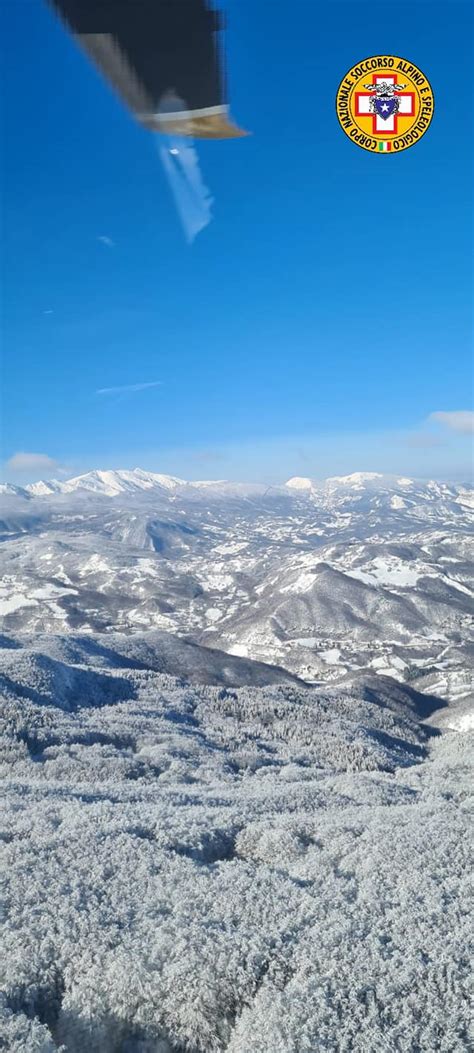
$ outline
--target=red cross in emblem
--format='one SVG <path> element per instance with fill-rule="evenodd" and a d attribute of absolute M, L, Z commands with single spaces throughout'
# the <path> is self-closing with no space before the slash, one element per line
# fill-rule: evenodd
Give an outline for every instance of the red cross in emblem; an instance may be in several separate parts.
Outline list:
<path fill-rule="evenodd" d="M 397 97 L 399 101 L 399 110 L 385 120 L 377 114 L 370 111 L 370 101 L 374 97 L 371 92 L 359 91 L 355 93 L 355 116 L 372 117 L 372 135 L 398 135 L 398 116 L 415 116 L 415 92 L 411 91 L 403 92 L 397 92 Z M 398 84 L 398 73 L 392 74 L 373 74 L 371 79 L 373 84 L 384 81 L 390 84 Z"/>

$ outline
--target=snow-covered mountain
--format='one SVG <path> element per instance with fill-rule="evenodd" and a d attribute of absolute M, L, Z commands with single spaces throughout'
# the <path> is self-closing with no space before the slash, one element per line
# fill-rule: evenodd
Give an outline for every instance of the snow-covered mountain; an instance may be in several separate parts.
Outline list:
<path fill-rule="evenodd" d="M 471 491 L 465 486 L 364 473 L 324 480 L 294 479 L 280 487 L 214 482 L 189 483 L 174 477 L 139 470 L 92 472 L 69 481 L 35 484 L 23 490 L 9 488 L 2 496 L 0 616 L 4 631 L 103 632 L 161 629 L 252 660 L 280 665 L 307 681 L 333 682 L 362 669 L 409 681 L 453 698 L 466 696 L 470 689 L 471 621 L 473 589 Z"/>
<path fill-rule="evenodd" d="M 136 469 L 130 470 L 96 470 L 65 480 L 44 480 L 27 485 L 23 488 L 8 484 L 0 484 L 0 493 L 36 496 L 46 496 L 84 491 L 109 496 L 145 491 L 181 491 L 185 493 L 193 490 L 227 494 L 257 494 L 299 492 L 312 496 L 313 500 L 327 501 L 332 496 L 350 493 L 354 496 L 369 493 L 376 494 L 389 493 L 408 498 L 425 493 L 429 498 L 450 496 L 458 499 L 463 497 L 472 504 L 472 490 L 465 486 L 447 484 L 433 481 L 424 483 L 409 478 L 370 472 L 358 472 L 345 476 L 334 476 L 322 481 L 303 477 L 293 477 L 280 487 L 263 484 L 249 484 L 215 480 L 189 482 L 173 476 Z"/>
<path fill-rule="evenodd" d="M 26 499 L 30 496 L 30 491 L 31 487 L 24 488 L 8 483 L 0 483 L 0 497 L 7 496 L 14 496 Z M 40 486 L 43 484 L 31 484 Z"/>
<path fill-rule="evenodd" d="M 30 484 L 24 489 L 33 496 L 46 496 L 59 493 L 65 494 L 83 491 L 110 496 L 117 496 L 121 494 L 158 489 L 172 490 L 177 487 L 186 485 L 184 481 L 170 476 L 148 472 L 138 469 L 132 470 L 108 471 L 95 470 L 63 482 L 56 480 L 46 481 Z"/>

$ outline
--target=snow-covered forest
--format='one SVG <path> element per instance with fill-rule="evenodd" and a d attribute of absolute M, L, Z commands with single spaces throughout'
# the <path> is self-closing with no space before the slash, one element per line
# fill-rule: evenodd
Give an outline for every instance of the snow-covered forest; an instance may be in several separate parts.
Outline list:
<path fill-rule="evenodd" d="M 4 711 L 1 760 L 4 801 L 1 832 L 4 914 L 0 1048 L 17 1053 L 273 1053 L 453 1051 L 468 1049 L 469 752 L 467 735 L 437 726 L 444 711 L 439 700 L 381 676 L 311 689 L 275 669 L 271 685 L 259 687 L 260 668 L 234 657 L 232 669 L 214 657 L 213 686 L 203 683 L 198 659 L 189 658 L 185 677 L 171 675 L 170 647 L 155 637 L 119 647 L 119 638 L 38 636 L 2 638 L 0 657 Z"/>

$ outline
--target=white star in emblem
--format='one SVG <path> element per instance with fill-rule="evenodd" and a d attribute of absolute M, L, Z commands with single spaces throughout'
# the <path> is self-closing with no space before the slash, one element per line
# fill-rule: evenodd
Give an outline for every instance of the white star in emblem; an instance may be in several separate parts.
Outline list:
<path fill-rule="evenodd" d="M 387 111 L 389 108 L 387 104 L 383 104 L 381 108 L 383 112 L 384 111 Z"/>

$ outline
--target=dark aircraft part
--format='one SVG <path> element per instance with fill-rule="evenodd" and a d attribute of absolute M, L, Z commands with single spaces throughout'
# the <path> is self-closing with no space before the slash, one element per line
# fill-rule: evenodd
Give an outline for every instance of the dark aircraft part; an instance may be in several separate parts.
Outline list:
<path fill-rule="evenodd" d="M 208 7 L 207 0 L 48 0 L 76 38 L 120 95 L 139 122 L 152 131 L 202 138 L 219 139 L 237 137 L 246 134 L 233 124 L 229 116 L 219 43 L 219 32 L 223 28 L 221 15 Z"/>

